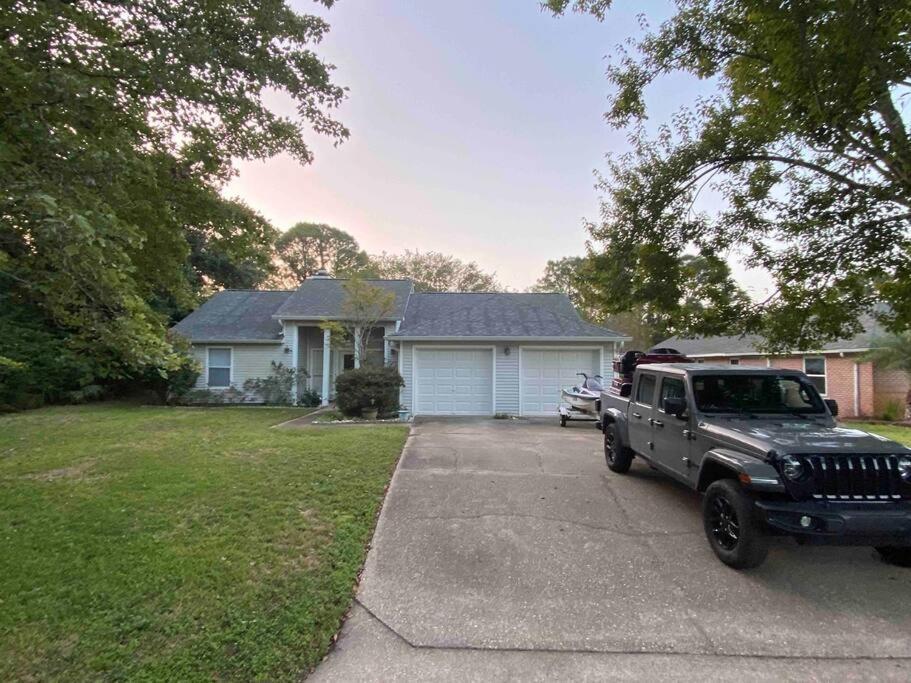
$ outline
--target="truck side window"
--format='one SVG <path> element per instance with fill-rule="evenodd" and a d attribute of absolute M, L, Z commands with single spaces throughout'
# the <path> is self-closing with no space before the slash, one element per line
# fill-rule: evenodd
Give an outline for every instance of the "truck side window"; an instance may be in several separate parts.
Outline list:
<path fill-rule="evenodd" d="M 660 395 L 659 408 L 663 409 L 664 403 L 664 399 L 669 398 L 685 398 L 685 385 L 683 380 L 679 378 L 669 377 L 665 377 L 662 381 Z"/>
<path fill-rule="evenodd" d="M 649 374 L 642 374 L 640 377 L 636 395 L 636 402 L 645 405 L 652 405 L 656 382 L 656 376 Z"/>

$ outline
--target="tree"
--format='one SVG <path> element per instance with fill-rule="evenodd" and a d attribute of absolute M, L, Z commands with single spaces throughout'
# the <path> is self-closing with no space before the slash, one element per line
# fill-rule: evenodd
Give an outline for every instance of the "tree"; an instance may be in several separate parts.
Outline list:
<path fill-rule="evenodd" d="M 690 255 L 684 255 L 664 261 L 662 272 L 667 275 L 670 285 L 647 270 L 634 280 L 627 281 L 598 254 L 591 254 L 584 257 L 570 257 L 548 262 L 544 274 L 533 287 L 533 291 L 557 291 L 567 295 L 584 318 L 632 336 L 633 348 L 647 348 L 672 335 L 711 335 L 725 333 L 742 308 L 749 306 L 749 297 L 733 280 L 729 266 L 721 259 Z M 616 279 L 607 278 L 610 273 L 616 273 Z"/>
<path fill-rule="evenodd" d="M 615 89 L 606 118 L 616 127 L 632 126 L 633 151 L 612 158 L 600 186 L 605 195 L 601 223 L 588 226 L 593 239 L 603 247 L 596 276 L 604 306 L 615 311 L 655 291 L 641 287 L 635 297 L 615 298 L 611 284 L 644 278 L 679 291 L 684 272 L 666 266 L 689 248 L 711 259 L 738 250 L 748 266 L 765 268 L 774 278 L 774 292 L 765 300 L 743 308 L 732 322 L 732 331 L 761 333 L 769 350 L 818 347 L 823 341 L 852 335 L 859 329 L 859 317 L 881 299 L 893 304 L 885 322 L 896 332 L 911 326 L 909 298 L 911 266 L 911 144 L 900 101 L 911 84 L 911 4 L 837 0 L 777 3 L 754 0 L 679 0 L 676 14 L 655 31 L 647 31 L 608 71 Z M 717 94 L 681 111 L 651 136 L 646 131 L 646 91 L 656 80 L 681 72 L 717 82 Z M 547 5 L 558 14 L 570 7 L 604 17 L 611 0 L 550 0 Z M 710 215 L 693 209 L 705 187 L 714 192 L 722 207 Z"/>
<path fill-rule="evenodd" d="M 367 350 L 371 331 L 379 321 L 391 319 L 395 311 L 396 297 L 394 293 L 376 285 L 372 285 L 359 277 L 353 277 L 344 282 L 345 298 L 341 308 L 341 319 L 325 321 L 320 325 L 321 329 L 329 330 L 335 339 L 334 344 L 350 340 L 354 347 L 355 364 L 358 368 L 367 358 Z"/>
<path fill-rule="evenodd" d="M 0 111 L 0 162 L 5 174 L 0 200 L 0 286 L 10 306 L 37 305 L 40 319 L 65 336 L 68 350 L 91 357 L 96 379 L 123 377 L 150 367 L 176 368 L 182 361 L 165 336 L 167 319 L 149 303 L 169 301 L 178 307 L 191 307 L 199 289 L 243 278 L 235 267 L 261 269 L 259 251 L 268 250 L 273 236 L 267 223 L 241 205 L 222 199 L 220 191 L 232 174 L 234 159 L 264 158 L 282 151 L 307 164 L 313 158 L 304 136 L 310 129 L 339 141 L 348 136 L 345 128 L 329 116 L 328 110 L 340 102 L 345 92 L 330 81 L 330 69 L 312 50 L 329 28 L 322 18 L 295 13 L 285 2 L 250 3 L 231 0 L 215 3 L 198 0 L 121 3 L 92 0 L 77 3 L 13 0 L 0 8 Z M 290 117 L 272 111 L 264 100 L 277 90 L 295 103 L 297 113 Z"/>
<path fill-rule="evenodd" d="M 284 285 L 294 287 L 311 275 L 322 269 L 337 277 L 361 274 L 368 267 L 368 257 L 351 235 L 344 231 L 324 224 L 308 223 L 303 222 L 297 224 L 279 236 L 275 248 L 277 259 L 278 278 Z"/>
<path fill-rule="evenodd" d="M 433 292 L 459 291 L 464 292 L 485 292 L 502 291 L 502 287 L 496 279 L 495 274 L 484 273 L 475 262 L 464 262 L 454 257 L 437 252 L 423 252 L 406 250 L 403 254 L 389 254 L 385 252 L 371 257 L 371 270 L 377 277 L 392 279 L 409 279 L 414 282 L 416 291 Z"/>

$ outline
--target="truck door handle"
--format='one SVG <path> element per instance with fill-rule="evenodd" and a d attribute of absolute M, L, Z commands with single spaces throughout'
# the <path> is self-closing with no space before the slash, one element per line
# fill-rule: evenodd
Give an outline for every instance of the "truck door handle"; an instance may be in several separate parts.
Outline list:
<path fill-rule="evenodd" d="M 688 429 L 686 429 L 682 430 L 682 432 L 683 437 L 688 440 L 692 438 L 692 431 Z"/>
<path fill-rule="evenodd" d="M 665 425 L 662 421 L 655 419 L 651 420 L 650 420 L 654 427 L 662 427 Z"/>
<path fill-rule="evenodd" d="M 642 415 L 641 414 L 637 412 L 633 412 L 632 415 L 634 418 L 641 419 Z"/>

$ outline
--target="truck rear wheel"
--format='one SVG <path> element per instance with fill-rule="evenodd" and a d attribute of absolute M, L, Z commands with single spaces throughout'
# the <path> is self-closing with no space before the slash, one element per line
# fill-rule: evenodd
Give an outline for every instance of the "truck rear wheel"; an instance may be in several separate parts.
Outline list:
<path fill-rule="evenodd" d="M 885 562 L 903 567 L 911 567 L 911 547 L 891 546 L 880 546 L 875 548 Z"/>
<path fill-rule="evenodd" d="M 756 517 L 754 503 L 743 491 L 734 479 L 721 479 L 711 484 L 707 489 L 703 502 L 703 517 L 705 533 L 712 549 L 722 562 L 736 569 L 747 569 L 757 567 L 763 563 L 768 553 L 768 538 L 760 522 Z"/>
<path fill-rule="evenodd" d="M 623 446 L 618 437 L 617 429 L 615 423 L 608 423 L 603 430 L 604 440 L 604 453 L 606 462 L 609 469 L 614 472 L 622 474 L 628 472 L 631 466 L 633 458 L 633 452 L 629 449 Z"/>

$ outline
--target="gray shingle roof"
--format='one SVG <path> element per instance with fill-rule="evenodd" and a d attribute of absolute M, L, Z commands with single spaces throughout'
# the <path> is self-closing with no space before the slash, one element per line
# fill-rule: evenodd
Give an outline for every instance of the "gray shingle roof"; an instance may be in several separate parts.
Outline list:
<path fill-rule="evenodd" d="M 193 342 L 216 341 L 240 341 L 244 340 L 277 341 L 281 339 L 282 325 L 272 317 L 275 312 L 291 295 L 290 291 L 225 290 L 217 293 L 192 313 L 174 326 L 173 330 Z"/>
<path fill-rule="evenodd" d="M 762 338 L 757 335 L 746 335 L 744 336 L 722 336 L 689 338 L 673 337 L 661 342 L 655 346 L 674 348 L 689 356 L 716 355 L 758 354 Z M 860 319 L 864 331 L 853 337 L 824 344 L 821 349 L 799 349 L 794 352 L 809 352 L 843 350 L 865 350 L 874 346 L 877 339 L 886 335 L 885 331 L 872 316 L 865 316 Z"/>
<path fill-rule="evenodd" d="M 346 297 L 344 286 L 346 280 L 330 278 L 312 278 L 304 281 L 274 313 L 277 318 L 310 318 L 314 319 L 331 318 L 340 316 Z M 398 320 L 403 317 L 408 298 L 413 289 L 411 280 L 364 280 L 368 284 L 380 287 L 394 293 L 396 297 L 395 309 L 392 319 Z"/>
<path fill-rule="evenodd" d="M 622 334 L 585 322 L 581 318 L 567 297 L 561 294 L 517 293 L 413 293 L 410 298 L 403 323 L 394 337 L 422 337 L 431 338 L 476 337 L 522 338 L 527 337 L 563 338 L 623 338 Z"/>

